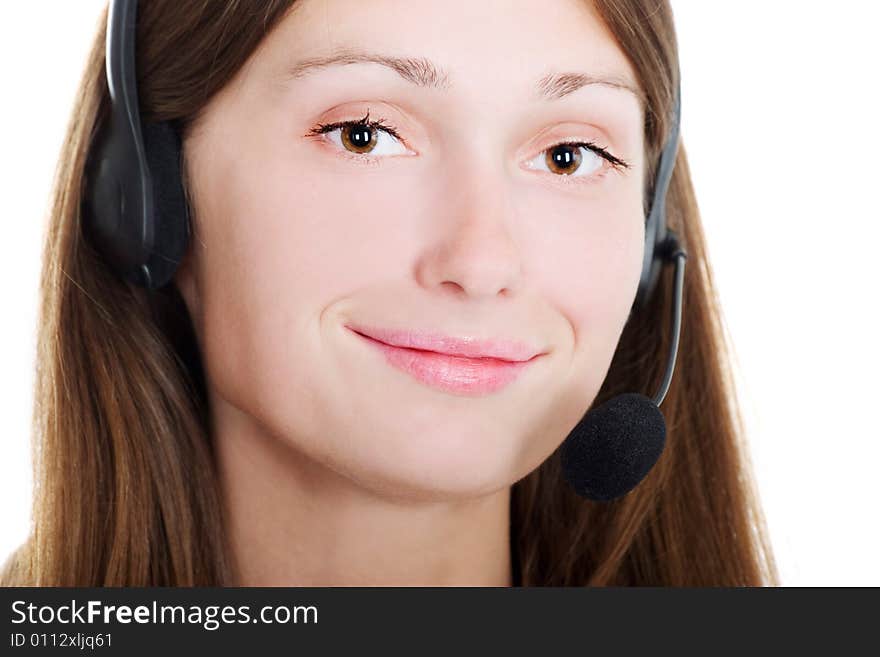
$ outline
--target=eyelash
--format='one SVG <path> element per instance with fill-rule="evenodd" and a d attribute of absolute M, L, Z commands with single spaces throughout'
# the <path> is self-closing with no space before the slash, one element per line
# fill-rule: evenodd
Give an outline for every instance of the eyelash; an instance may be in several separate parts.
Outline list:
<path fill-rule="evenodd" d="M 559 142 L 547 147 L 543 152 L 561 146 L 566 146 L 575 148 L 582 147 L 592 151 L 606 161 L 609 166 L 604 167 L 597 173 L 586 176 L 577 176 L 550 174 L 559 182 L 566 185 L 571 184 L 592 184 L 603 178 L 610 168 L 620 171 L 631 168 L 630 164 L 608 152 L 605 148 L 589 141 L 572 140 Z M 341 121 L 325 124 L 321 123 L 310 129 L 306 136 L 317 136 L 338 129 L 356 125 L 383 130 L 400 141 L 404 141 L 396 128 L 380 117 L 373 120 L 369 120 L 369 109 L 363 119 L 355 120 Z M 378 164 L 382 158 L 365 154 L 359 154 L 345 151 L 338 154 L 347 159 L 370 165 Z"/>

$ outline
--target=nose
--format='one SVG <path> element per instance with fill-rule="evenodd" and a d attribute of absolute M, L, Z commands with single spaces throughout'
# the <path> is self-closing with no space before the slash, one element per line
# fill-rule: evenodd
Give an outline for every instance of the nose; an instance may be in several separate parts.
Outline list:
<path fill-rule="evenodd" d="M 494 171 L 487 171 L 492 166 L 473 167 L 445 176 L 442 181 L 442 203 L 437 204 L 431 225 L 437 227 L 417 264 L 417 276 L 421 285 L 459 296 L 486 297 L 512 294 L 519 288 L 522 271 L 522 254 L 512 232 L 514 219 L 507 179 L 500 164 L 496 161 Z"/>

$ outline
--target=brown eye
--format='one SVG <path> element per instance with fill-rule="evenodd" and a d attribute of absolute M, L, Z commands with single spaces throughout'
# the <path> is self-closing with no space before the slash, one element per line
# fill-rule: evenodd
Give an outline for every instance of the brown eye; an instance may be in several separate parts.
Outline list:
<path fill-rule="evenodd" d="M 525 166 L 529 168 L 553 173 L 558 180 L 568 182 L 578 181 L 583 183 L 596 182 L 604 176 L 603 162 L 607 160 L 614 167 L 628 168 L 629 165 L 610 154 L 601 147 L 586 141 L 558 143 L 544 150 Z"/>
<path fill-rule="evenodd" d="M 362 154 L 370 152 L 375 146 L 378 139 L 377 130 L 365 124 L 351 124 L 341 129 L 341 140 L 346 149 L 356 153 Z"/>
<path fill-rule="evenodd" d="M 555 173 L 560 173 L 564 175 L 569 175 L 578 169 L 583 158 L 580 147 L 574 147 L 570 145 L 562 144 L 546 151 L 545 161 L 549 170 Z"/>
<path fill-rule="evenodd" d="M 417 153 L 408 149 L 404 143 L 397 129 L 380 117 L 370 121 L 368 112 L 366 117 L 357 120 L 341 121 L 325 124 L 319 123 L 303 136 L 324 136 L 324 139 L 336 145 L 340 155 L 351 159 L 352 154 L 358 157 L 352 159 L 363 162 L 375 163 L 384 156 L 407 155 L 416 155 Z"/>

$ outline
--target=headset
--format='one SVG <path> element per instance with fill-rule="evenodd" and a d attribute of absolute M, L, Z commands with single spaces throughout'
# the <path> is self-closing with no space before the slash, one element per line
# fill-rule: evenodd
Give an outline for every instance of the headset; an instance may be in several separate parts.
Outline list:
<path fill-rule="evenodd" d="M 181 138 L 177 126 L 170 122 L 141 124 L 135 66 L 137 0 L 112 0 L 109 7 L 106 38 L 106 73 L 111 101 L 110 115 L 96 136 L 86 163 L 83 203 L 83 229 L 96 249 L 116 274 L 133 284 L 151 289 L 161 288 L 171 280 L 184 255 L 191 236 L 190 219 L 181 176 Z"/>

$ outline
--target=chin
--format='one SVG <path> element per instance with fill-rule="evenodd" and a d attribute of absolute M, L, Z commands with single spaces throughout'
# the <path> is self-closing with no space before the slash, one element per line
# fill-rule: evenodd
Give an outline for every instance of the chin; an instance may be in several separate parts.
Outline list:
<path fill-rule="evenodd" d="M 510 460 L 497 452 L 492 454 L 470 448 L 462 450 L 426 450 L 413 453 L 394 452 L 379 461 L 374 452 L 368 459 L 341 464 L 335 469 L 362 487 L 366 488 L 383 497 L 415 502 L 464 500 L 484 496 L 512 484 L 516 479 L 515 473 L 509 469 Z"/>

